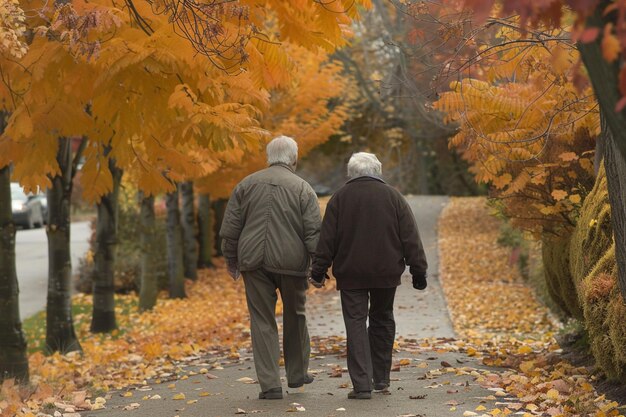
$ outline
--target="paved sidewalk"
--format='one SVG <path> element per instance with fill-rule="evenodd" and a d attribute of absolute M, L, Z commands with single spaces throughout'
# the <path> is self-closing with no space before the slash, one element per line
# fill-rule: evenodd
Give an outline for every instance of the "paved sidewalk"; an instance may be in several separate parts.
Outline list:
<path fill-rule="evenodd" d="M 398 289 L 395 301 L 395 315 L 397 327 L 397 335 L 408 338 L 451 337 L 455 336 L 439 280 L 439 269 L 437 239 L 437 219 L 449 198 L 441 196 L 408 196 L 408 200 L 415 214 L 419 230 L 425 249 L 429 265 L 428 274 L 428 288 L 424 291 L 418 291 L 412 288 L 411 277 L 407 270 L 402 278 L 402 284 Z M 345 337 L 345 330 L 341 313 L 341 307 L 338 293 L 320 293 L 312 289 L 309 294 L 308 313 L 309 327 L 311 335 L 326 336 L 336 335 Z"/>
<path fill-rule="evenodd" d="M 128 397 L 118 392 L 109 393 L 106 410 L 85 412 L 82 416 L 105 417 L 155 416 L 210 417 L 255 414 L 262 416 L 291 416 L 293 412 L 301 412 L 303 416 L 419 416 L 423 417 L 460 416 L 467 410 L 474 410 L 495 393 L 482 388 L 475 382 L 477 374 L 474 369 L 483 368 L 477 361 L 464 355 L 431 348 L 424 338 L 452 338 L 454 333 L 438 279 L 437 239 L 436 228 L 438 216 L 447 201 L 445 197 L 422 196 L 408 198 L 416 216 L 429 261 L 429 288 L 422 293 L 411 288 L 409 275 L 405 276 L 397 294 L 395 310 L 398 336 L 404 339 L 420 339 L 394 355 L 395 366 L 390 391 L 383 393 L 376 393 L 370 401 L 348 400 L 346 396 L 350 389 L 350 381 L 347 373 L 345 357 L 341 354 L 316 357 L 311 360 L 311 372 L 317 376 L 315 382 L 301 389 L 291 390 L 284 383 L 285 399 L 276 401 L 257 400 L 259 386 L 255 382 L 255 372 L 249 353 L 243 352 L 241 361 L 231 364 L 212 358 L 202 358 L 193 366 L 188 366 L 184 369 L 193 373 L 186 379 L 147 386 L 139 390 L 131 389 Z M 313 351 L 318 351 L 320 346 L 336 345 L 331 351 L 343 352 L 342 338 L 345 334 L 337 292 L 316 292 L 312 289 L 309 298 L 309 312 L 310 332 L 316 341 Z"/>

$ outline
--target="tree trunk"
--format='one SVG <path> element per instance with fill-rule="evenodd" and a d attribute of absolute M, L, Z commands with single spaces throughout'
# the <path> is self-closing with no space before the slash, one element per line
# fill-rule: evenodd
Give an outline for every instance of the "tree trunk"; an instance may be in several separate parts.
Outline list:
<path fill-rule="evenodd" d="M 103 196 L 97 206 L 96 238 L 96 245 L 94 257 L 93 302 L 93 311 L 90 332 L 99 333 L 105 333 L 113 331 L 116 327 L 114 285 L 116 248 L 117 244 L 118 202 L 121 181 L 123 172 L 115 164 L 114 159 L 109 159 L 109 166 L 113 179 L 113 188 L 111 192 Z M 104 150 L 107 155 L 110 151 L 110 146 Z"/>
<path fill-rule="evenodd" d="M 611 207 L 611 220 L 615 244 L 615 252 L 618 274 L 618 279 L 623 300 L 626 300 L 626 162 L 619 152 L 614 139 L 604 117 L 604 112 L 601 112 L 602 132 L 604 142 L 604 163 L 606 171 L 609 200 Z"/>
<path fill-rule="evenodd" d="M 154 195 L 146 196 L 141 192 L 139 193 L 140 209 L 141 233 L 141 246 L 142 250 L 141 269 L 141 279 L 139 299 L 139 306 L 141 311 L 150 310 L 155 306 L 158 293 L 158 285 L 156 269 L 153 257 L 155 255 L 154 246 L 155 232 L 156 226 L 155 222 L 154 199 Z"/>
<path fill-rule="evenodd" d="M 603 159 L 605 154 L 605 140 L 604 136 L 609 133 L 608 126 L 606 126 L 606 119 L 601 115 L 602 133 L 596 139 L 595 151 L 594 156 L 594 173 L 595 177 L 598 177 L 600 169 L 601 164 L 603 163 Z"/>
<path fill-rule="evenodd" d="M 226 208 L 227 200 L 222 198 L 217 200 L 212 203 L 215 222 L 214 223 L 215 249 L 217 256 L 222 256 L 221 245 L 221 238 L 219 234 L 224 215 Z"/>
<path fill-rule="evenodd" d="M 605 164 L 607 172 L 609 195 L 612 211 L 613 224 L 616 243 L 616 255 L 618 266 L 619 285 L 623 300 L 626 301 L 626 279 L 624 245 L 624 199 L 626 199 L 626 189 L 623 182 L 619 177 L 626 159 L 626 111 L 616 112 L 616 106 L 620 98 L 618 76 L 619 78 L 620 64 L 619 59 L 612 63 L 607 62 L 602 55 L 601 36 L 593 42 L 587 43 L 581 43 L 577 45 L 593 86 L 603 119 L 604 137 Z M 587 27 L 597 27 L 601 30 L 607 22 L 613 19 L 611 15 L 603 16 L 601 12 L 610 2 L 605 0 L 595 8 L 595 12 L 587 20 Z"/>
<path fill-rule="evenodd" d="M 21 382 L 28 382 L 29 374 L 26 339 L 22 330 L 19 308 L 19 290 L 16 271 L 15 246 L 15 226 L 12 219 L 12 212 L 10 182 L 10 165 L 0 168 L 0 382 L 10 378 L 15 378 Z M 4 124 L 4 114 L 0 114 L 0 124 Z"/>
<path fill-rule="evenodd" d="M 196 221 L 194 202 L 194 195 L 193 182 L 187 181 L 180 184 L 180 191 L 182 195 L 182 214 L 181 221 L 183 236 L 183 252 L 184 276 L 194 281 L 197 280 L 198 254 L 198 247 L 196 237 L 197 234 L 195 221 Z"/>
<path fill-rule="evenodd" d="M 210 194 L 200 194 L 198 197 L 198 212 L 197 219 L 199 231 L 198 236 L 199 255 L 198 260 L 198 268 L 211 268 L 214 266 L 212 261 L 214 240 L 214 236 L 212 220 Z"/>
<path fill-rule="evenodd" d="M 626 159 L 626 111 L 616 112 L 616 105 L 620 99 L 619 82 L 620 60 L 616 60 L 612 63 L 607 62 L 603 57 L 601 44 L 603 37 L 599 35 L 594 42 L 586 43 L 581 43 L 577 45 L 593 86 L 594 91 L 601 110 L 605 113 L 606 123 L 612 133 L 614 142 L 621 155 L 622 159 Z M 602 11 L 613 1 L 603 0 L 595 9 L 594 14 L 587 19 L 587 27 L 597 27 L 602 31 L 606 23 L 610 22 L 614 19 L 612 14 L 603 16 Z"/>
<path fill-rule="evenodd" d="M 71 140 L 67 138 L 59 138 L 59 146 L 57 154 L 57 161 L 61 170 L 60 174 L 51 179 L 52 185 L 47 192 L 49 223 L 47 228 L 49 268 L 47 301 L 46 332 L 46 345 L 49 352 L 61 351 L 63 353 L 82 350 L 74 330 L 71 300 L 71 279 L 72 275 L 70 245 L 70 206 L 74 165 L 72 161 Z"/>
<path fill-rule="evenodd" d="M 178 189 L 166 195 L 167 221 L 167 239 L 168 267 L 170 290 L 170 298 L 185 298 L 183 259 L 182 234 L 180 223 L 179 196 Z"/>

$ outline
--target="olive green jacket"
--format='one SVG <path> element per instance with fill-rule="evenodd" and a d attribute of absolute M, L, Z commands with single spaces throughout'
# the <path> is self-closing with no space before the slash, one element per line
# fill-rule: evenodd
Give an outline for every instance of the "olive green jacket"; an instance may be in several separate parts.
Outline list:
<path fill-rule="evenodd" d="M 284 164 L 275 164 L 243 179 L 235 188 L 229 200 L 219 234 L 223 238 L 222 249 L 225 258 L 232 262 L 236 259 L 239 270 L 243 272 L 262 268 L 270 272 L 288 275 L 305 276 L 318 241 L 321 225 L 320 212 L 317 197 L 311 186 L 295 174 L 292 167 Z"/>

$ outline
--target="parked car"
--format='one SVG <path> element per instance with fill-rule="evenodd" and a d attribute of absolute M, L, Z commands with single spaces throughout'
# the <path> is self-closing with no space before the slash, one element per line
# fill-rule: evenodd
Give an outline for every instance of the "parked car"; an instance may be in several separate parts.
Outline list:
<path fill-rule="evenodd" d="M 26 195 L 21 186 L 17 183 L 11 183 L 12 209 L 14 223 L 19 226 L 29 229 L 36 227 L 42 227 L 44 223 L 44 212 L 41 200 L 35 195 Z"/>

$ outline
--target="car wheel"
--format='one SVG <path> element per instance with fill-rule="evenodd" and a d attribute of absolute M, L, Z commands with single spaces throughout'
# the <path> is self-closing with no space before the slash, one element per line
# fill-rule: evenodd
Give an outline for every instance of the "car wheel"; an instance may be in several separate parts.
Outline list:
<path fill-rule="evenodd" d="M 32 212 L 31 212 L 28 217 L 26 225 L 26 229 L 32 229 L 34 228 L 34 224 Z"/>

